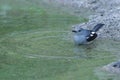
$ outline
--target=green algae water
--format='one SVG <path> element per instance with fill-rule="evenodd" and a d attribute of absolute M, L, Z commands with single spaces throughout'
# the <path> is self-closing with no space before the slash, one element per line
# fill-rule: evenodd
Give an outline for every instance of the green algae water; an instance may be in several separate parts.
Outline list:
<path fill-rule="evenodd" d="M 30 2 L 25 2 L 25 0 L 20 0 L 24 2 L 19 3 L 17 0 L 11 0 L 7 2 L 4 0 L 3 3 L 5 3 L 0 6 L 0 80 L 99 80 L 101 76 L 98 75 L 93 71 L 100 72 L 95 69 L 99 67 L 103 66 L 111 62 L 119 59 L 118 55 L 119 55 L 120 42 L 118 41 L 109 40 L 101 39 L 96 39 L 95 42 L 89 45 L 77 46 L 75 46 L 72 39 L 71 26 L 78 23 L 88 21 L 85 18 L 72 15 L 66 12 L 62 12 L 59 10 L 53 8 L 44 4 L 43 6 L 41 2 L 40 1 L 41 6 L 37 5 L 30 4 Z"/>

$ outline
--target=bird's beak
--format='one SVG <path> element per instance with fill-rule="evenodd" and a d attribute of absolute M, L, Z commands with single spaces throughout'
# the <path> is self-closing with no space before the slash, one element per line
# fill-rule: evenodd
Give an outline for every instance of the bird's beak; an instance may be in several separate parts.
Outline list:
<path fill-rule="evenodd" d="M 78 31 L 72 30 L 72 32 L 76 33 Z"/>

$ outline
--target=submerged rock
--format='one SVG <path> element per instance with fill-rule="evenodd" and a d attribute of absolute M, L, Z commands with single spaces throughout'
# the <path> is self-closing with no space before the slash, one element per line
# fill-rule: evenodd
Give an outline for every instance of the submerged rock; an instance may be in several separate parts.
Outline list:
<path fill-rule="evenodd" d="M 109 64 L 102 67 L 102 70 L 112 73 L 115 73 L 120 74 L 120 61 L 116 61 L 118 62 L 113 62 Z"/>

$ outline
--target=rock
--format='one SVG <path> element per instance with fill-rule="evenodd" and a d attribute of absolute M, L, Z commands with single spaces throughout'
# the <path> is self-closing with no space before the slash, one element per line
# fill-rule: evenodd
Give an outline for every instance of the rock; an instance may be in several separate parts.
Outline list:
<path fill-rule="evenodd" d="M 120 74 L 120 61 L 116 61 L 118 62 L 113 62 L 107 65 L 103 66 L 102 70 L 112 73 L 115 73 Z"/>
<path fill-rule="evenodd" d="M 77 26 L 82 27 L 80 26 L 87 28 L 85 27 L 90 28 L 95 27 L 93 26 L 99 23 L 104 23 L 105 25 L 101 31 L 98 33 L 101 33 L 100 37 L 106 38 L 104 37 L 109 38 L 116 39 L 120 40 L 120 30 L 119 32 L 120 28 L 120 15 L 119 17 L 120 11 L 120 1 L 118 0 L 110 0 L 112 1 L 104 0 L 85 0 L 87 1 L 83 1 L 84 6 L 81 6 L 89 9 L 90 9 L 96 12 L 95 13 L 94 15 L 91 15 L 87 18 L 89 18 L 89 21 L 87 23 L 83 23 L 78 25 L 78 24 L 74 26 L 79 27 Z"/>
<path fill-rule="evenodd" d="M 75 10 L 74 13 L 76 15 L 82 16 L 81 15 L 85 17 L 86 17 L 86 15 L 89 20 L 88 22 L 80 24 L 74 25 L 76 27 L 90 28 L 95 27 L 93 26 L 99 23 L 103 23 L 106 24 L 100 32 L 99 30 L 100 35 L 98 35 L 102 38 L 108 38 L 120 40 L 120 15 L 119 17 L 120 13 L 120 0 L 109 0 L 111 1 L 105 0 L 49 0 L 52 2 L 56 3 L 61 4 L 68 7 L 68 6 L 72 7 L 69 9 L 74 10 Z M 87 15 L 85 14 L 89 14 L 89 18 Z M 91 13 L 92 10 L 92 15 Z"/>

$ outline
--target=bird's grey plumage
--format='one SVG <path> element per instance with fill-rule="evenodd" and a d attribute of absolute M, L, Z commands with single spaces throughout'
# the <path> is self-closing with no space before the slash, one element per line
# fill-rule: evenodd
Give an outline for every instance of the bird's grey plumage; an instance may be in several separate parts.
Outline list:
<path fill-rule="evenodd" d="M 79 28 L 75 30 L 72 30 L 73 33 L 74 31 L 74 36 L 73 36 L 75 44 L 78 45 L 82 44 L 86 44 L 86 43 L 91 41 L 95 39 L 97 36 L 96 32 L 101 28 L 103 28 L 101 27 L 105 24 L 100 24 L 102 23 L 98 24 L 91 30 L 83 29 L 84 28 Z"/>
<path fill-rule="evenodd" d="M 85 44 L 87 42 L 87 38 L 86 40 L 87 36 L 91 33 L 90 32 L 89 30 L 82 29 L 79 33 L 79 31 L 75 33 L 74 37 L 74 41 L 76 45 L 78 44 L 82 44 L 80 43 Z"/>

